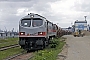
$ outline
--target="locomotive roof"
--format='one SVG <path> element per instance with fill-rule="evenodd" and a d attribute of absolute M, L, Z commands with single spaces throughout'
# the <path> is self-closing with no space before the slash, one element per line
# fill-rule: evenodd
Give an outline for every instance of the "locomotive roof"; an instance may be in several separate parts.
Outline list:
<path fill-rule="evenodd" d="M 27 18 L 32 18 L 29 16 L 33 15 L 35 19 L 36 18 L 41 18 L 46 19 L 46 18 L 38 14 L 31 13 L 27 15 L 22 18 L 22 19 Z"/>
<path fill-rule="evenodd" d="M 45 20 L 51 23 L 53 23 L 49 21 L 44 17 L 38 14 L 31 13 L 27 15 L 22 18 L 22 19 L 26 19 L 30 18 L 31 15 L 34 15 L 34 18 L 40 18 Z"/>

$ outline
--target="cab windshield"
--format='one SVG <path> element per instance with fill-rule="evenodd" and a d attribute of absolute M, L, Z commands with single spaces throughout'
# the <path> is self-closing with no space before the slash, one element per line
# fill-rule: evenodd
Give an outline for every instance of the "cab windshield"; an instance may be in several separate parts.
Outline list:
<path fill-rule="evenodd" d="M 30 27 L 31 25 L 31 20 L 29 19 L 25 19 L 21 20 L 21 25 L 24 27 Z"/>
<path fill-rule="evenodd" d="M 32 25 L 33 27 L 37 27 L 43 25 L 43 20 L 41 19 L 33 19 L 32 21 Z"/>
<path fill-rule="evenodd" d="M 31 25 L 32 25 L 32 27 L 37 27 L 43 25 L 43 20 L 42 19 L 36 18 L 35 19 L 23 19 L 21 20 L 21 26 L 23 26 L 23 27 L 31 27 Z M 32 24 L 31 24 L 32 23 Z"/>

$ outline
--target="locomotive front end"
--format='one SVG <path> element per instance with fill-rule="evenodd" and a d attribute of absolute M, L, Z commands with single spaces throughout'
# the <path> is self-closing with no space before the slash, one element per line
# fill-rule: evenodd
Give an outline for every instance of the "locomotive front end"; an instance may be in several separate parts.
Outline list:
<path fill-rule="evenodd" d="M 26 16 L 20 20 L 19 27 L 19 43 L 21 47 L 22 48 L 27 50 L 38 49 L 43 49 L 45 46 L 46 41 L 45 43 L 45 41 L 47 36 L 47 32 L 46 29 L 47 31 L 45 24 L 44 18 L 36 14 L 30 14 Z"/>

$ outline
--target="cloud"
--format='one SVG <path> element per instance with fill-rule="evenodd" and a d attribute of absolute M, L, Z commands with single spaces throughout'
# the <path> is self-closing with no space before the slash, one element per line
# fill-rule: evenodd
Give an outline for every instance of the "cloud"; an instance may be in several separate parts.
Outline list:
<path fill-rule="evenodd" d="M 0 1 L 7 2 L 5 1 L 12 2 L 23 2 L 32 1 L 30 0 L 0 0 Z"/>
<path fill-rule="evenodd" d="M 23 17 L 27 15 L 29 13 L 36 13 L 41 15 L 45 17 L 50 21 L 57 24 L 57 23 L 59 23 L 58 25 L 61 27 L 67 27 L 71 25 L 71 22 L 72 24 L 75 20 L 79 19 L 77 20 L 84 20 L 84 16 L 87 15 L 87 19 L 90 23 L 89 19 L 90 19 L 89 15 L 90 17 L 90 10 L 89 5 L 90 7 L 89 3 L 90 4 L 89 0 L 0 0 L 0 9 L 1 7 L 0 12 L 0 22 L 3 24 L 0 24 L 0 26 L 2 29 L 6 29 L 2 26 L 6 26 L 8 30 L 9 28 L 10 30 L 14 27 L 16 29 L 18 29 L 19 20 Z"/>
<path fill-rule="evenodd" d="M 47 13 L 50 6 L 47 4 L 48 2 L 47 0 L 45 1 L 37 0 L 39 1 L 36 0 L 32 1 L 34 0 L 30 1 L 27 1 L 27 2 L 24 0 L 23 1 L 19 0 L 16 2 L 14 1 L 16 0 L 11 0 L 7 1 L 3 0 L 5 1 L 1 1 L 0 4 L 0 9 L 1 7 L 0 14 L 0 20 L 2 24 L 0 24 L 0 26 L 3 30 L 5 28 L 2 26 L 6 26 L 8 30 L 9 28 L 11 30 L 14 26 L 17 30 L 18 29 L 18 25 L 20 18 L 28 14 L 29 13 L 34 12 L 32 13 L 37 13 L 40 14 L 38 13 L 42 14 L 46 14 L 46 11 Z M 50 2 L 54 2 L 55 1 L 48 1 Z M 17 23 L 15 24 L 12 23 Z M 18 1 L 19 1 L 19 2 L 18 3 Z M 25 1 L 25 2 L 24 3 L 24 1 Z"/>

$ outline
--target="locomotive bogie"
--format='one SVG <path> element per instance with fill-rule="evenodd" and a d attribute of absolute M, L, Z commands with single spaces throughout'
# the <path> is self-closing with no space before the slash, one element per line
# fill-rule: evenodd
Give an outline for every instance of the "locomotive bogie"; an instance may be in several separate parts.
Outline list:
<path fill-rule="evenodd" d="M 46 45 L 48 45 L 48 40 L 45 39 L 47 38 L 41 37 L 26 37 L 28 38 L 24 37 L 23 38 L 19 38 L 19 43 L 21 46 L 21 48 L 28 50 L 38 49 L 42 49 L 45 48 Z"/>

